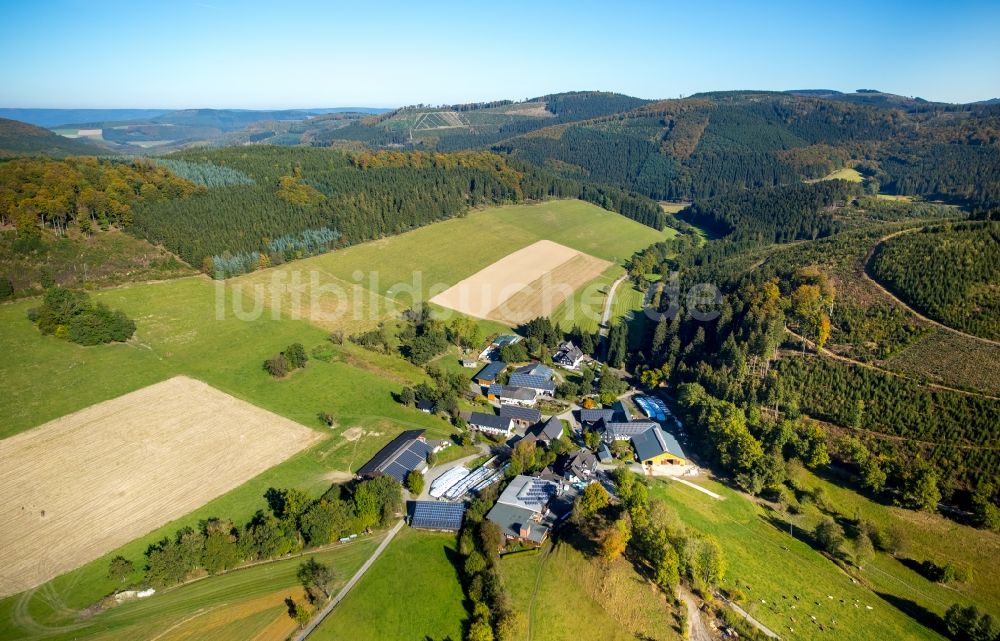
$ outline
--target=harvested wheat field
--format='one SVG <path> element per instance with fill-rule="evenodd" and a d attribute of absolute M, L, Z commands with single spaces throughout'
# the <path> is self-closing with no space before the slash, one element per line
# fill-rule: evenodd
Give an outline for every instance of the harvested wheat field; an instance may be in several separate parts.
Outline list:
<path fill-rule="evenodd" d="M 539 316 L 549 315 L 578 288 L 600 276 L 611 263 L 548 240 L 541 240 L 512 253 L 497 261 L 432 298 L 430 302 L 476 317 L 495 320 L 509 324 L 518 324 Z"/>
<path fill-rule="evenodd" d="M 0 597 L 28 589 L 94 559 L 185 514 L 241 484 L 321 438 L 317 432 L 221 392 L 199 381 L 180 376 L 92 406 L 0 442 Z"/>

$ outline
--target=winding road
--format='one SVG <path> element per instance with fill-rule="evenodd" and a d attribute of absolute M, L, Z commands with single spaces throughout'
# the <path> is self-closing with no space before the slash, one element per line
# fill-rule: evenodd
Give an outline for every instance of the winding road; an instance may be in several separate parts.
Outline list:
<path fill-rule="evenodd" d="M 890 291 L 871 276 L 869 272 L 871 262 L 879 246 L 890 239 L 904 234 L 911 233 L 925 229 L 921 228 L 911 228 L 895 232 L 880 238 L 870 250 L 865 258 L 862 268 L 862 277 L 901 307 L 919 319 L 933 326 L 960 336 L 977 341 L 1000 347 L 1000 341 L 993 340 L 967 333 L 934 320 L 920 313 Z"/>

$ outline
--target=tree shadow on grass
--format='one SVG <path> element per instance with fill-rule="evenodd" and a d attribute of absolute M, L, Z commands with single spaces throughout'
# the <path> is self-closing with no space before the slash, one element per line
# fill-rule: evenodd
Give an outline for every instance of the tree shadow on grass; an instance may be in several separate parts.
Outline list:
<path fill-rule="evenodd" d="M 921 605 L 911 600 L 894 595 L 881 592 L 875 592 L 875 594 L 901 612 L 927 628 L 933 630 L 948 638 L 948 632 L 943 619 L 937 614 L 928 610 Z"/>

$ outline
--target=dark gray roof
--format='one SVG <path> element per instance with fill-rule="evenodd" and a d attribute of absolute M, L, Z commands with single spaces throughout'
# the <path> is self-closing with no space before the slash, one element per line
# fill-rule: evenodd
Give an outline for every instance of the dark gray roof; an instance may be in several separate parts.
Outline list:
<path fill-rule="evenodd" d="M 534 375 L 513 373 L 510 377 L 509 382 L 510 386 L 531 388 L 538 390 L 555 391 L 555 384 L 546 377 Z"/>
<path fill-rule="evenodd" d="M 513 373 L 542 377 L 548 380 L 554 376 L 554 373 L 552 369 L 540 363 L 533 363 L 515 369 Z"/>
<path fill-rule="evenodd" d="M 543 424 L 540 433 L 543 436 L 548 439 L 553 440 L 561 437 L 564 431 L 564 427 L 561 420 L 557 416 L 552 416 Z"/>
<path fill-rule="evenodd" d="M 502 361 L 492 361 L 485 366 L 473 377 L 477 380 L 496 380 L 497 376 L 506 368 L 506 364 Z"/>
<path fill-rule="evenodd" d="M 531 510 L 514 505 L 503 503 L 498 503 L 487 513 L 487 519 L 497 524 L 505 535 L 511 538 L 524 538 L 535 543 L 541 543 L 545 538 L 549 529 L 534 519 L 535 513 Z M 527 530 L 526 536 L 522 536 L 522 528 Z"/>
<path fill-rule="evenodd" d="M 413 515 L 411 519 L 411 527 L 425 529 L 458 531 L 461 527 L 466 505 L 462 503 L 454 503 L 435 501 L 416 501 L 414 504 Z"/>
<path fill-rule="evenodd" d="M 608 421 L 612 420 L 615 411 L 611 409 L 599 408 L 601 409 L 582 409 L 580 412 L 580 419 L 581 423 L 596 423 L 601 420 Z"/>
<path fill-rule="evenodd" d="M 511 427 L 511 418 L 477 412 L 473 412 L 468 422 L 472 426 L 489 428 L 503 430 L 509 430 Z"/>
<path fill-rule="evenodd" d="M 531 389 L 505 385 L 499 385 L 495 384 L 490 386 L 489 391 L 500 398 L 508 398 L 516 400 L 531 401 L 535 400 L 535 391 Z"/>
<path fill-rule="evenodd" d="M 658 427 L 654 427 L 632 437 L 631 440 L 640 461 L 648 460 L 665 453 L 669 453 L 679 458 L 685 459 L 687 458 L 676 439 L 670 434 Z"/>
<path fill-rule="evenodd" d="M 422 439 L 425 430 L 409 430 L 401 433 L 382 449 L 370 460 L 357 471 L 358 476 L 369 477 L 384 475 L 391 476 L 401 483 L 405 481 L 407 474 L 422 467 L 426 464 L 426 457 L 430 450 L 426 443 Z"/>
<path fill-rule="evenodd" d="M 583 352 L 571 342 L 567 342 L 562 345 L 553 359 L 557 362 L 562 362 L 572 364 L 578 361 L 584 357 Z"/>
<path fill-rule="evenodd" d="M 601 443 L 597 451 L 597 456 L 600 461 L 603 462 L 611 461 L 613 458 L 609 448 L 606 443 Z"/>
<path fill-rule="evenodd" d="M 526 421 L 532 423 L 538 422 L 541 418 L 541 413 L 538 409 L 522 407 L 517 405 L 501 404 L 498 414 L 502 417 L 506 417 L 522 421 Z"/>
<path fill-rule="evenodd" d="M 620 422 L 628 422 L 632 421 L 633 417 L 631 412 L 624 401 L 618 400 L 612 406 L 616 413 L 614 420 Z"/>
<path fill-rule="evenodd" d="M 416 405 L 417 409 L 431 411 L 433 411 L 435 407 L 435 403 L 432 401 L 427 399 L 423 399 L 418 401 Z"/>
<path fill-rule="evenodd" d="M 582 448 L 567 460 L 563 468 L 564 472 L 571 472 L 578 477 L 582 477 L 588 472 L 593 472 L 597 463 L 597 457 L 588 449 Z"/>
<path fill-rule="evenodd" d="M 649 421 L 641 421 L 623 422 L 614 421 L 610 422 L 605 422 L 604 427 L 606 433 L 613 438 L 628 437 L 642 433 L 658 425 L 657 423 Z"/>

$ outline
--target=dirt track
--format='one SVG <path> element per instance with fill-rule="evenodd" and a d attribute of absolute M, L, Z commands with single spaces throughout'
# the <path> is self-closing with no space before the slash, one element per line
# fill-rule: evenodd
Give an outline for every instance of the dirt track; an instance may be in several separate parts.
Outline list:
<path fill-rule="evenodd" d="M 185 377 L 177 377 L 73 413 L 0 442 L 0 597 L 25 590 L 75 568 L 196 509 L 212 499 L 236 487 L 321 438 L 320 433 L 225 394 L 201 382 Z"/>

